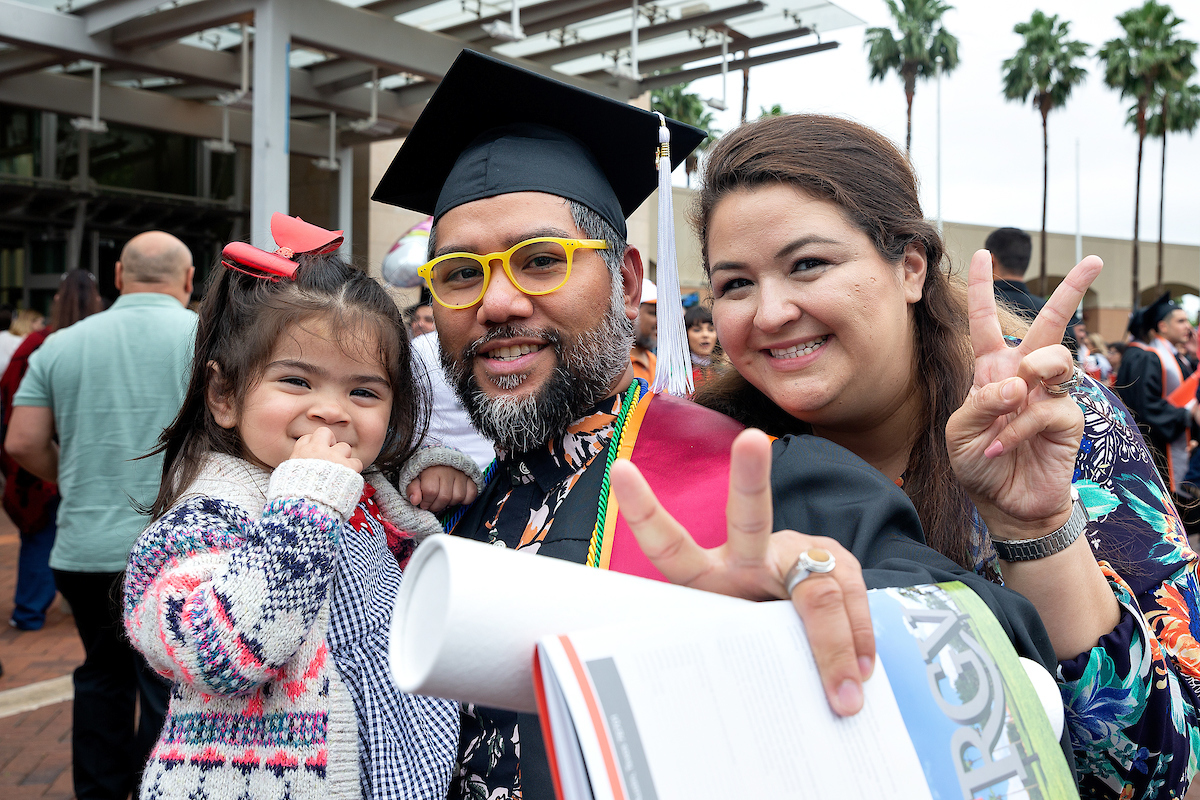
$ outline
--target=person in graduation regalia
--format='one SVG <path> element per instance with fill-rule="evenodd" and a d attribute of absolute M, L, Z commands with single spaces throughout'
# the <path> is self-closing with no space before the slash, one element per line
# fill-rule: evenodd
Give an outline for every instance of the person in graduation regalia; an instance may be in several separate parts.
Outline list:
<path fill-rule="evenodd" d="M 1034 608 L 1025 598 L 963 569 L 925 545 L 915 509 L 896 485 L 848 450 L 811 436 L 784 437 L 772 443 L 728 418 L 658 390 L 670 382 L 670 347 L 681 347 L 678 364 L 690 377 L 681 307 L 666 300 L 660 244 L 659 371 L 654 388 L 633 377 L 628 358 L 643 280 L 643 257 L 627 243 L 626 219 L 704 137 L 701 131 L 476 53 L 464 50 L 447 73 L 378 186 L 372 199 L 433 215 L 428 262 L 420 271 L 431 290 L 445 369 L 479 431 L 495 442 L 499 453 L 477 502 L 447 523 L 453 534 L 533 553 L 662 580 L 657 564 L 675 581 L 758 599 L 790 598 L 804 620 L 831 707 L 841 715 L 855 714 L 862 706 L 862 682 L 872 671 L 874 644 L 864 588 L 961 580 L 991 606 L 1020 653 L 1053 669 L 1056 653 Z M 467 705 L 461 714 L 460 764 L 450 797 L 553 798 L 550 772 L 536 717 Z M 625 510 L 638 528 L 665 508 L 705 550 L 690 550 L 690 564 L 644 556 L 609 483 L 631 485 L 617 461 L 631 460 L 663 505 L 652 512 L 644 497 Z M 795 583 L 802 556 L 830 571 Z M 669 164 L 655 176 L 654 160 L 665 131 L 670 137 Z"/>
<path fill-rule="evenodd" d="M 1194 389 L 1183 403 L 1172 402 L 1172 397 L 1191 373 L 1180 360 L 1177 348 L 1186 338 L 1191 326 L 1184 311 L 1170 299 L 1169 293 L 1165 293 L 1150 305 L 1131 313 L 1129 331 L 1134 337 L 1124 355 L 1118 373 L 1115 391 L 1133 414 L 1151 447 L 1157 466 L 1167 486 L 1178 492 L 1188 468 L 1188 447 L 1189 433 L 1196 411 L 1196 405 L 1185 401 L 1195 397 Z"/>

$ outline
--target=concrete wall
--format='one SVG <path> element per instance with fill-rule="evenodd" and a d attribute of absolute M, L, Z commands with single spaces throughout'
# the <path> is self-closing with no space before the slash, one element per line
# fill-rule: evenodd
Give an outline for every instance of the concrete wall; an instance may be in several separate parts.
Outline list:
<path fill-rule="evenodd" d="M 1105 268 L 1095 282 L 1084 301 L 1084 315 L 1090 330 L 1097 330 L 1109 341 L 1123 339 L 1131 303 L 1130 275 L 1133 245 L 1126 239 L 1084 236 L 1082 242 L 1084 255 L 1096 254 L 1105 262 Z M 1075 236 L 1071 234 L 1049 232 L 1047 240 L 1047 279 L 1045 287 L 1040 287 L 1039 273 L 1040 232 L 1030 231 L 1033 241 L 1033 255 L 1026 278 L 1034 289 L 1048 295 L 1057 286 L 1075 262 Z M 1163 290 L 1170 290 L 1175 297 L 1185 293 L 1200 294 L 1200 246 L 1165 243 L 1164 249 Z M 943 231 L 954 270 L 963 275 L 974 251 L 981 248 L 993 227 L 947 222 Z M 1139 243 L 1139 306 L 1156 297 L 1157 241 Z"/>

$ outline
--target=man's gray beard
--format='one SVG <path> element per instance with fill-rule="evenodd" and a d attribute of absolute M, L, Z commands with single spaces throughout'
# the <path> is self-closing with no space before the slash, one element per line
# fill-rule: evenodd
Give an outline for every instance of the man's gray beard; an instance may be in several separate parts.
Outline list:
<path fill-rule="evenodd" d="M 569 426 L 607 395 L 612 384 L 628 365 L 633 336 L 633 321 L 626 319 L 621 293 L 615 290 L 610 308 L 598 327 L 582 333 L 572 342 L 565 342 L 559 331 L 506 325 L 494 329 L 471 344 L 458 356 L 442 351 L 442 362 L 448 381 L 454 386 L 476 429 L 500 449 L 509 452 L 521 452 L 533 449 L 565 434 Z M 481 346 L 497 338 L 539 338 L 554 348 L 557 363 L 551 376 L 537 393 L 517 398 L 510 395 L 491 397 L 480 388 L 473 369 L 474 360 Z M 512 391 L 525 381 L 526 375 L 496 376 L 491 381 L 502 391 Z"/>

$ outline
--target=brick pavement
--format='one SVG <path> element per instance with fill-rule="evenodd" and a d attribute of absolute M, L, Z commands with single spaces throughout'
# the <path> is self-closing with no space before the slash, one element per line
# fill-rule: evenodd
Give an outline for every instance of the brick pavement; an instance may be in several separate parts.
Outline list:
<path fill-rule="evenodd" d="M 0 795 L 7 800 L 69 800 L 73 798 L 70 762 L 71 701 L 66 701 L 6 717 L 0 717 Z M 0 692 L 67 675 L 83 660 L 83 652 L 71 617 L 57 601 L 49 612 L 46 626 L 41 631 L 21 632 L 8 626 L 7 621 L 11 615 L 19 538 L 10 520 L 0 510 L 0 659 L 5 673 L 0 678 Z"/>

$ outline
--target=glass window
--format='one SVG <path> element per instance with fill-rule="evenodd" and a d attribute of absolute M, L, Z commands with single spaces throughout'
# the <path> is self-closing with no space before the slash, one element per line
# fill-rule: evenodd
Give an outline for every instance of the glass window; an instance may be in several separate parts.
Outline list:
<path fill-rule="evenodd" d="M 0 173 L 29 177 L 36 176 L 39 167 L 40 151 L 38 146 L 41 116 L 40 112 L 0 105 Z"/>
<path fill-rule="evenodd" d="M 15 306 L 20 306 L 23 298 L 23 291 L 25 272 L 25 252 L 22 235 L 9 236 L 0 231 L 0 301 Z"/>
<path fill-rule="evenodd" d="M 41 275 L 62 274 L 66 269 L 66 241 L 62 239 L 50 239 L 48 240 L 35 240 L 31 242 L 30 263 L 30 275 Z"/>
<path fill-rule="evenodd" d="M 129 127 L 110 123 L 108 133 L 92 134 L 89 142 L 90 156 L 90 176 L 100 185 L 192 196 L 197 194 L 197 164 L 196 141 L 193 137 Z"/>

